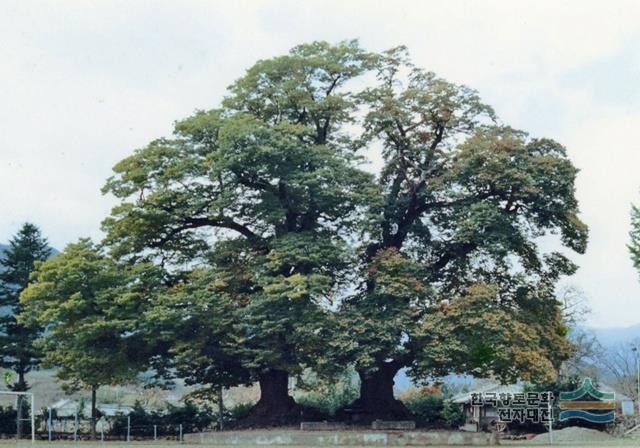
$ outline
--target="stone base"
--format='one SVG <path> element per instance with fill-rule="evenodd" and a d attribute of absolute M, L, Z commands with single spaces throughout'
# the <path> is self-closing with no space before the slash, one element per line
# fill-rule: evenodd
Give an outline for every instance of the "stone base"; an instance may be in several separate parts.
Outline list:
<path fill-rule="evenodd" d="M 305 431 L 333 431 L 344 430 L 346 427 L 345 423 L 335 422 L 322 421 L 320 422 L 301 422 L 300 426 L 300 430 Z"/>
<path fill-rule="evenodd" d="M 376 420 L 372 422 L 371 428 L 375 430 L 401 430 L 405 431 L 414 430 L 416 426 L 415 421 L 408 420 L 404 421 L 390 421 Z"/>
<path fill-rule="evenodd" d="M 415 446 L 462 446 L 466 445 L 479 446 L 485 446 L 498 443 L 496 438 L 487 433 L 469 433 L 458 431 L 362 431 L 357 430 L 345 431 L 331 431 L 325 432 L 317 431 L 281 430 L 256 430 L 254 431 L 229 431 L 187 434 L 184 440 L 189 443 L 198 443 L 210 445 L 231 446 L 271 445 L 288 446 L 356 446 L 373 447 L 388 446 L 392 447 Z"/>

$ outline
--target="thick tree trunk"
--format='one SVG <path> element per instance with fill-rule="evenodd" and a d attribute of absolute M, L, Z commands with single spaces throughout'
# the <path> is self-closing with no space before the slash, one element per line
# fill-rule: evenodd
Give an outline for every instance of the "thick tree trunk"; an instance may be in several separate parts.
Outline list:
<path fill-rule="evenodd" d="M 244 426 L 271 426 L 295 423 L 300 421 L 302 408 L 294 400 L 288 393 L 288 373 L 281 370 L 268 370 L 259 376 L 260 394 L 260 398 L 256 405 L 250 410 L 247 416 L 243 421 Z"/>
<path fill-rule="evenodd" d="M 96 440 L 96 426 L 97 408 L 96 403 L 97 387 L 92 385 L 91 396 L 91 439 Z"/>
<path fill-rule="evenodd" d="M 395 376 L 402 367 L 396 363 L 388 363 L 380 365 L 376 371 L 368 373 L 359 371 L 360 381 L 360 397 L 354 402 L 340 412 L 340 417 L 362 423 L 369 423 L 374 420 L 378 419 L 385 420 L 404 420 L 413 419 L 413 415 L 405 406 L 402 402 L 394 397 L 393 389 Z"/>

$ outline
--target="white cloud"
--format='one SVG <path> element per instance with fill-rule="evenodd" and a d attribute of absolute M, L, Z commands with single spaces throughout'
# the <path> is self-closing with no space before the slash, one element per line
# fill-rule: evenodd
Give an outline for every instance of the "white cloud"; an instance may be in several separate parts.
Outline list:
<path fill-rule="evenodd" d="M 630 204 L 640 202 L 640 177 L 637 172 L 640 165 L 640 113 L 630 114 L 613 110 L 599 110 L 587 119 L 570 125 L 566 142 L 570 149 L 570 156 L 581 170 L 577 182 L 577 195 L 580 200 L 583 218 L 590 225 L 590 240 L 587 254 L 576 259 L 582 268 L 572 281 L 589 293 L 593 312 L 590 320 L 597 325 L 629 325 L 638 323 L 640 291 L 640 277 L 632 265 L 626 246 L 628 242 Z"/>
<path fill-rule="evenodd" d="M 478 89 L 507 124 L 564 142 L 581 171 L 577 189 L 586 222 L 593 228 L 589 253 L 580 259 L 583 268 L 576 279 L 591 297 L 595 324 L 638 323 L 638 282 L 631 269 L 626 251 L 629 202 L 638 197 L 637 153 L 639 106 L 633 97 L 614 96 L 599 84 L 567 82 L 576 71 L 588 79 L 590 66 L 611 73 L 629 68 L 606 60 L 613 54 L 622 54 L 621 60 L 638 57 L 640 2 L 634 1 L 384 1 L 337 0 L 277 1 L 22 1 L 0 3 L 0 240 L 5 241 L 26 218 L 39 224 L 57 248 L 83 235 L 99 236 L 99 224 L 113 202 L 98 193 L 113 164 L 139 146 L 170 131 L 172 122 L 199 108 L 215 107 L 227 86 L 257 59 L 283 53 L 295 44 L 316 39 L 334 41 L 359 37 L 364 46 L 377 51 L 401 44 L 407 45 L 419 65 Z"/>

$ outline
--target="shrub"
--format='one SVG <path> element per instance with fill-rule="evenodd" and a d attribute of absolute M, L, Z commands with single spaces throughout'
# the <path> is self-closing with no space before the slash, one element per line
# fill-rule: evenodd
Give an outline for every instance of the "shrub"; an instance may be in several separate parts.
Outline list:
<path fill-rule="evenodd" d="M 4 407 L 0 406 L 0 434 L 6 435 L 15 436 L 17 431 L 17 411 L 11 406 Z M 29 404 L 23 402 L 23 417 L 25 420 L 23 421 L 22 432 L 23 436 L 28 435 L 30 436 L 31 427 L 30 414 L 30 408 Z M 35 415 L 36 429 L 41 421 L 41 417 L 39 415 Z"/>
<path fill-rule="evenodd" d="M 451 401 L 445 401 L 443 404 L 442 417 L 447 427 L 456 429 L 460 426 L 464 424 L 465 420 L 465 416 L 463 411 L 460 405 Z"/>
<path fill-rule="evenodd" d="M 17 414 L 15 409 L 11 406 L 5 407 L 0 406 L 0 434 L 16 435 L 16 424 Z"/>
<path fill-rule="evenodd" d="M 224 417 L 225 423 L 233 425 L 239 420 L 247 415 L 250 410 L 256 403 L 250 402 L 242 402 L 244 403 L 239 403 L 228 409 L 225 409 Z"/>
<path fill-rule="evenodd" d="M 326 381 L 314 379 L 307 379 L 306 384 L 302 385 L 308 390 L 303 394 L 296 396 L 296 402 L 304 406 L 315 409 L 326 415 L 334 415 L 337 410 L 347 405 L 357 399 L 359 395 L 359 386 L 353 370 L 347 370 L 334 381 Z"/>
<path fill-rule="evenodd" d="M 410 411 L 414 413 L 421 424 L 435 424 L 442 423 L 443 419 L 442 415 L 443 409 L 443 398 L 437 393 L 431 393 L 425 390 L 421 390 L 411 394 L 403 399 L 404 404 Z"/>
<path fill-rule="evenodd" d="M 131 436 L 143 437 L 153 437 L 155 424 L 158 436 L 177 435 L 181 424 L 183 433 L 200 431 L 206 428 L 211 424 L 215 417 L 208 407 L 199 408 L 191 402 L 187 402 L 184 406 L 177 406 L 169 404 L 165 411 L 148 411 L 137 401 L 129 415 L 131 424 L 130 432 Z M 121 437 L 126 436 L 127 430 L 127 416 L 119 414 L 112 421 L 111 430 L 110 434 Z"/>
<path fill-rule="evenodd" d="M 212 422 L 214 417 L 210 408 L 204 407 L 200 409 L 192 402 L 187 402 L 182 407 L 169 404 L 163 417 L 165 425 L 177 426 L 183 424 L 183 432 L 193 432 L 200 431 L 208 427 Z"/>

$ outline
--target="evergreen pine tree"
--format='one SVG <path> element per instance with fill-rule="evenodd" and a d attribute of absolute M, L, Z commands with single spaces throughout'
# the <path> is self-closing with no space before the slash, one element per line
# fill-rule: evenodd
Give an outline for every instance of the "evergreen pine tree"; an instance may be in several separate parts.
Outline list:
<path fill-rule="evenodd" d="M 21 311 L 19 296 L 28 284 L 30 275 L 37 261 L 46 260 L 51 254 L 51 250 L 46 239 L 42 235 L 38 227 L 30 223 L 25 223 L 11 241 L 0 263 L 0 311 L 0 351 L 2 355 L 0 359 L 0 366 L 15 372 L 18 380 L 9 386 L 13 391 L 22 392 L 27 391 L 29 387 L 25 377 L 27 373 L 37 366 L 39 356 L 33 345 L 33 341 L 39 336 L 41 329 L 36 327 L 27 327 L 18 323 L 17 318 Z M 18 412 L 17 433 L 20 438 L 22 431 L 22 421 L 23 401 L 18 399 Z"/>

